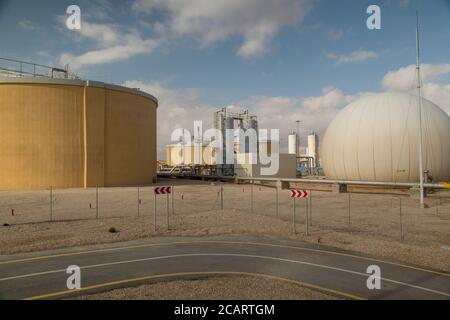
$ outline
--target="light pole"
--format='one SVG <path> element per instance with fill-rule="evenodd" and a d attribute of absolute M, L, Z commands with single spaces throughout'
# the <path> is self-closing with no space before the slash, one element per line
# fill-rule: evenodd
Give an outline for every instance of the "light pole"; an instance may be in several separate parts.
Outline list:
<path fill-rule="evenodd" d="M 420 190 L 420 205 L 423 209 L 424 205 L 424 181 L 423 158 L 423 145 L 422 112 L 422 103 L 421 88 L 420 67 L 419 34 L 419 17 L 417 11 L 416 16 L 416 58 L 417 80 L 417 84 L 419 103 L 419 172 L 419 176 L 420 182 L 419 180 Z"/>

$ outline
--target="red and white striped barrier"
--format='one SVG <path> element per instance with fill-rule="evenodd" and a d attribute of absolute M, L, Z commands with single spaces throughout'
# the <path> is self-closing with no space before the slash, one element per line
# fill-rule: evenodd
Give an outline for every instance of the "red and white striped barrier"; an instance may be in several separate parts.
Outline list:
<path fill-rule="evenodd" d="M 154 193 L 157 194 L 171 194 L 171 186 L 162 186 L 160 187 L 155 187 L 154 189 Z"/>
<path fill-rule="evenodd" d="M 309 192 L 306 190 L 291 190 L 291 198 L 308 198 L 309 196 Z"/>

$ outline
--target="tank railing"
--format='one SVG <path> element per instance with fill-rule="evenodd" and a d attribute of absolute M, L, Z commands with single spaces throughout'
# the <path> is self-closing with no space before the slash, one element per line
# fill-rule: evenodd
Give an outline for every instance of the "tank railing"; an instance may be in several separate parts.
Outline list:
<path fill-rule="evenodd" d="M 46 77 L 55 78 L 55 73 L 60 73 L 64 74 L 65 79 L 69 78 L 69 71 L 65 69 L 48 66 L 19 60 L 6 58 L 0 58 L 0 62 L 7 62 L 15 64 L 15 67 L 11 68 L 8 68 L 0 66 L 0 70 L 13 75 L 24 76 L 42 77 Z M 38 73 L 37 70 L 39 68 L 47 70 L 47 74 Z M 25 71 L 24 68 L 32 66 L 32 71 Z"/>

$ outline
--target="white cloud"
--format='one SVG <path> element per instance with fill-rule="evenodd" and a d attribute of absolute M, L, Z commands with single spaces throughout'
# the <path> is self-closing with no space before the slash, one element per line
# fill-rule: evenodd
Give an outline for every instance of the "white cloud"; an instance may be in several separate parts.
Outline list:
<path fill-rule="evenodd" d="M 337 64 L 350 63 L 356 63 L 371 59 L 377 59 L 379 56 L 379 54 L 373 51 L 369 51 L 360 49 L 355 51 L 348 54 L 341 54 L 331 53 L 327 54 L 327 58 L 333 60 L 335 60 Z"/>
<path fill-rule="evenodd" d="M 69 64 L 72 70 L 78 70 L 82 67 L 88 65 L 109 63 L 126 59 L 140 54 L 152 52 L 159 44 L 158 40 L 150 39 L 144 40 L 138 37 L 137 38 L 129 40 L 124 44 L 112 46 L 107 48 L 89 51 L 83 54 L 77 56 L 72 54 L 66 53 L 61 54 L 58 61 L 63 65 Z"/>
<path fill-rule="evenodd" d="M 389 71 L 384 77 L 382 81 L 383 87 L 389 90 L 397 90 L 402 91 L 411 90 L 412 86 L 414 88 L 417 81 L 416 74 L 416 65 L 408 65 L 408 66 L 400 68 L 396 70 Z M 450 74 L 450 64 L 434 65 L 436 64 L 423 64 L 421 67 L 421 78 L 424 83 L 437 79 L 441 75 Z"/>
<path fill-rule="evenodd" d="M 75 35 L 77 41 L 82 42 L 87 40 L 92 43 L 93 49 L 78 55 L 66 52 L 61 54 L 58 59 L 60 64 L 64 65 L 69 64 L 72 70 L 78 70 L 84 66 L 98 64 L 102 64 L 114 62 L 127 59 L 140 54 L 149 53 L 153 51 L 161 44 L 161 40 L 150 38 L 144 39 L 137 30 L 132 28 L 127 30 L 116 25 L 110 24 L 100 24 L 83 21 L 81 29 Z"/>
<path fill-rule="evenodd" d="M 97 42 L 100 45 L 106 46 L 117 43 L 121 35 L 119 31 L 117 26 L 110 24 L 106 24 L 90 23 L 86 21 L 83 21 L 82 28 L 78 31 L 81 37 L 84 37 Z"/>
<path fill-rule="evenodd" d="M 330 39 L 336 41 L 340 40 L 344 35 L 344 30 L 340 29 L 337 29 L 331 28 L 326 31 L 326 36 Z"/>
<path fill-rule="evenodd" d="M 259 128 L 280 129 L 281 152 L 287 152 L 287 137 L 290 132 L 296 130 L 296 120 L 303 121 L 300 125 L 301 145 L 306 145 L 305 137 L 313 129 L 322 138 L 329 123 L 342 108 L 353 101 L 363 96 L 373 94 L 372 92 L 362 92 L 349 95 L 334 86 L 329 86 L 322 89 L 320 94 L 316 96 L 299 97 L 285 96 L 255 96 L 239 101 L 232 102 L 233 108 L 248 109 L 259 117 Z M 158 118 L 158 159 L 165 159 L 165 146 L 170 143 L 170 135 L 174 129 L 181 128 L 192 129 L 194 120 L 202 120 L 204 124 L 203 131 L 212 126 L 213 111 L 224 106 L 217 106 L 206 104 L 201 101 L 200 91 L 196 89 L 173 90 L 165 87 L 157 82 L 126 81 L 124 85 L 135 88 L 139 88 L 157 97 L 159 101 Z M 450 113 L 450 83 L 445 85 L 429 82 L 423 84 L 423 95 Z M 411 70 L 410 66 L 394 71 L 388 72 L 382 80 L 386 90 L 402 88 L 404 77 L 414 78 L 414 67 L 411 73 L 405 75 L 405 70 Z M 440 75 L 450 72 L 449 65 L 424 65 L 424 79 L 435 79 Z M 405 82 L 411 84 L 411 79 Z"/>
<path fill-rule="evenodd" d="M 232 107 L 240 109 L 248 108 L 258 116 L 260 128 L 275 129 L 280 129 L 281 151 L 287 152 L 287 136 L 296 126 L 295 120 L 302 120 L 301 133 L 303 137 L 313 129 L 322 136 L 328 124 L 340 109 L 355 98 L 355 96 L 347 96 L 339 89 L 332 87 L 323 88 L 321 95 L 308 97 L 293 97 L 281 96 L 275 97 L 257 96 L 233 103 Z M 158 82 L 126 81 L 123 85 L 134 88 L 138 88 L 155 96 L 159 99 L 158 116 L 158 159 L 165 159 L 165 146 L 170 143 L 170 135 L 175 128 L 183 128 L 192 130 L 194 120 L 202 120 L 204 131 L 212 126 L 213 112 L 222 107 L 210 105 L 201 102 L 201 96 L 199 90 L 195 89 L 174 90 L 165 87 Z M 301 144 L 305 144 L 304 139 Z"/>
<path fill-rule="evenodd" d="M 253 111 L 258 117 L 260 128 L 272 128 L 280 130 L 280 148 L 281 152 L 287 152 L 287 137 L 290 132 L 296 130 L 296 120 L 301 120 L 300 126 L 301 146 L 306 144 L 304 137 L 313 130 L 322 137 L 329 123 L 338 112 L 343 107 L 353 100 L 356 96 L 345 95 L 340 89 L 331 86 L 323 88 L 321 94 L 317 96 L 299 97 L 288 97 L 284 96 L 274 97 L 269 97 L 263 96 L 250 98 L 237 103 L 239 105 L 251 107 Z"/>
<path fill-rule="evenodd" d="M 29 20 L 22 20 L 18 22 L 19 26 L 23 29 L 28 30 L 38 30 L 39 28 L 35 23 Z"/>
<path fill-rule="evenodd" d="M 243 41 L 236 53 L 245 58 L 259 57 L 270 51 L 273 38 L 284 26 L 293 27 L 298 25 L 309 11 L 312 4 L 312 0 L 280 0 L 276 1 L 258 0 L 192 0 L 188 1 L 178 0 L 138 0 L 133 4 L 133 9 L 138 12 L 149 13 L 159 9 L 168 12 L 169 19 L 164 22 L 166 36 L 175 38 L 186 36 L 196 38 L 203 47 L 207 46 L 216 42 L 225 40 L 233 36 L 241 36 Z"/>
<path fill-rule="evenodd" d="M 163 87 L 159 82 L 144 82 L 131 80 L 133 81 L 126 81 L 123 85 L 133 88 L 138 88 L 143 91 L 150 93 L 157 98 L 159 102 L 158 111 L 158 159 L 165 159 L 165 146 L 171 143 L 170 138 L 172 131 L 178 128 L 183 128 L 193 130 L 193 120 L 199 120 L 203 121 L 204 126 L 203 130 L 210 128 L 212 123 L 213 112 L 220 107 L 211 106 L 200 101 L 200 92 L 196 89 L 189 89 L 175 90 Z"/>
<path fill-rule="evenodd" d="M 441 84 L 433 82 L 443 75 L 450 74 L 450 64 L 434 65 L 436 64 L 423 64 L 421 67 L 422 89 L 422 93 L 424 97 L 435 103 L 445 111 L 450 114 L 450 84 Z M 396 70 L 389 71 L 384 77 L 382 81 L 382 86 L 388 91 L 403 91 L 410 92 L 415 90 L 417 81 L 416 70 L 416 65 L 408 65 L 410 66 L 403 67 Z"/>

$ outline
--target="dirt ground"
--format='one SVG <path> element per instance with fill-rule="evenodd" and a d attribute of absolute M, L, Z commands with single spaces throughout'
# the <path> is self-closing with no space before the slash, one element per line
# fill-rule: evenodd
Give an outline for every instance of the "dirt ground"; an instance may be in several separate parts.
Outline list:
<path fill-rule="evenodd" d="M 204 279 L 167 281 L 143 285 L 121 289 L 116 289 L 100 293 L 76 297 L 76 299 L 85 300 L 206 300 L 271 300 L 275 299 L 286 300 L 337 300 L 337 297 L 309 289 L 303 286 L 282 281 L 255 277 L 243 276 L 241 277 L 213 277 Z"/>
<path fill-rule="evenodd" d="M 347 249 L 393 260 L 406 262 L 426 267 L 450 271 L 450 193 L 442 191 L 431 195 L 427 200 L 428 209 L 419 209 L 417 201 L 401 195 L 371 194 L 335 194 L 323 191 L 313 191 L 311 200 L 312 212 L 309 218 L 311 224 L 309 237 L 305 233 L 305 202 L 302 198 L 296 201 L 296 234 L 294 234 L 293 203 L 289 191 L 261 186 L 241 185 L 226 183 L 223 187 L 223 211 L 221 205 L 220 185 L 182 180 L 172 180 L 161 184 L 175 184 L 173 201 L 169 197 L 169 231 L 167 225 L 166 195 L 160 195 L 157 199 L 157 227 L 155 233 L 153 222 L 153 187 L 131 188 L 103 188 L 98 190 L 98 196 L 95 189 L 77 189 L 53 190 L 51 207 L 49 191 L 0 191 L 0 255 L 74 246 L 130 240 L 159 236 L 195 236 L 229 234 L 260 234 L 281 239 L 297 239 Z M 111 226 L 119 232 L 110 233 Z M 401 242 L 401 225 L 404 238 Z"/>

